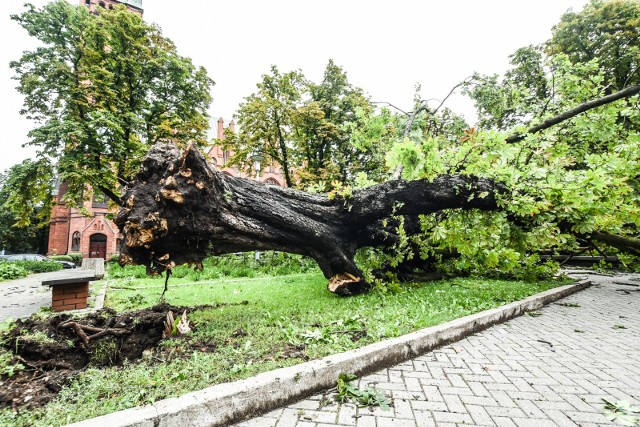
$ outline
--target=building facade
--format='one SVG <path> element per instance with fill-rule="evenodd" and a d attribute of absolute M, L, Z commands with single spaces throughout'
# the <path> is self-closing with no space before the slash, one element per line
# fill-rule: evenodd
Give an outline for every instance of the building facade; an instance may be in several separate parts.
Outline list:
<path fill-rule="evenodd" d="M 130 11 L 137 14 L 142 17 L 143 15 L 143 11 L 142 0 L 79 0 L 79 4 L 88 7 L 90 12 L 95 14 L 99 13 L 100 8 L 108 9 L 112 9 L 116 6 L 122 4 Z"/>
<path fill-rule="evenodd" d="M 51 214 L 48 250 L 48 255 L 81 254 L 83 258 L 102 258 L 107 259 L 118 254 L 121 241 L 121 236 L 117 227 L 109 218 L 109 213 L 114 214 L 118 209 L 108 207 L 108 198 L 100 192 L 93 194 L 89 200 L 84 201 L 82 209 L 68 206 L 62 200 L 67 188 L 66 183 L 59 183 L 54 193 L 55 203 Z M 255 179 L 270 185 L 285 186 L 285 180 L 280 166 L 273 163 L 260 164 L 258 168 L 254 167 L 254 173 L 250 175 L 240 171 L 238 167 L 227 166 L 228 161 L 233 152 L 223 150 L 219 145 L 219 141 L 223 141 L 225 129 L 224 121 L 221 117 L 217 122 L 217 136 L 207 154 L 212 165 L 223 173 L 233 176 Z M 227 128 L 231 131 L 235 132 L 235 124 L 232 120 Z"/>
<path fill-rule="evenodd" d="M 108 206 L 107 197 L 99 192 L 92 195 L 88 200 L 84 201 L 82 209 L 69 206 L 61 200 L 67 189 L 67 184 L 59 183 L 54 193 L 54 205 L 51 216 L 48 249 L 47 253 L 51 255 L 74 254 L 81 254 L 83 258 L 101 258 L 108 259 L 112 256 L 118 254 L 121 240 L 118 228 L 109 218 L 109 213 L 114 214 L 117 208 Z M 284 186 L 284 179 L 281 169 L 278 165 L 271 163 L 263 165 L 259 162 L 254 167 L 254 175 L 250 176 L 242 172 L 236 167 L 225 166 L 233 153 L 222 149 L 216 142 L 223 141 L 225 129 L 224 121 L 221 117 L 217 123 L 217 137 L 212 147 L 208 151 L 209 160 L 216 168 L 229 175 L 255 179 L 273 185 Z M 88 7 L 91 12 L 97 14 L 101 8 L 111 9 L 120 4 L 125 5 L 131 12 L 143 15 L 142 0 L 80 0 L 79 4 Z M 230 131 L 235 132 L 235 123 L 231 121 L 228 127 Z"/>
<path fill-rule="evenodd" d="M 236 176 L 253 179 L 272 185 L 285 186 L 284 174 L 281 167 L 276 162 L 268 162 L 266 163 L 262 160 L 253 166 L 254 171 L 253 174 L 249 175 L 239 170 L 238 166 L 227 166 L 228 161 L 233 152 L 228 151 L 224 151 L 220 145 L 214 143 L 207 153 L 210 161 L 217 169 L 226 174 Z M 219 118 L 217 122 L 217 141 L 223 141 L 224 137 L 225 127 L 223 118 Z M 235 133 L 235 124 L 233 120 L 228 125 L 228 130 Z"/>

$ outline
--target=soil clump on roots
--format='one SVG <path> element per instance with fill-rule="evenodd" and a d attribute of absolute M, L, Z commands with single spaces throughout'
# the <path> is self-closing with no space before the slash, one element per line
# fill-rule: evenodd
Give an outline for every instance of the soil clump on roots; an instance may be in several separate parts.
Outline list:
<path fill-rule="evenodd" d="M 43 319 L 36 316 L 16 321 L 14 327 L 0 337 L 0 347 L 12 354 L 11 363 L 22 365 L 23 369 L 18 369 L 11 373 L 0 371 L 0 409 L 10 407 L 15 410 L 36 408 L 46 404 L 76 375 L 87 366 L 101 367 L 122 365 L 126 361 L 134 361 L 141 358 L 146 349 L 154 349 L 163 338 L 167 313 L 181 314 L 186 310 L 190 312 L 203 307 L 175 307 L 164 303 L 147 309 L 122 313 L 117 313 L 110 309 L 103 309 L 82 317 L 73 317 L 66 313 Z"/>

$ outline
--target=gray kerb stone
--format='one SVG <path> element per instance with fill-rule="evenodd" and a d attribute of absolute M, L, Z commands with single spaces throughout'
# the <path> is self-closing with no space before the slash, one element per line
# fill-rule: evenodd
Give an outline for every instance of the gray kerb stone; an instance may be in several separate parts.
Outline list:
<path fill-rule="evenodd" d="M 361 376 L 404 361 L 460 339 L 543 306 L 588 287 L 592 282 L 585 280 L 574 284 L 552 289 L 519 301 L 414 332 L 400 337 L 386 340 L 357 349 L 300 364 L 263 373 L 251 378 L 230 383 L 220 384 L 175 398 L 166 399 L 147 406 L 129 409 L 72 424 L 68 427 L 158 427 L 179 425 L 200 426 L 222 426 L 258 415 L 311 395 L 324 389 L 334 387 L 340 372 L 348 372 Z"/>

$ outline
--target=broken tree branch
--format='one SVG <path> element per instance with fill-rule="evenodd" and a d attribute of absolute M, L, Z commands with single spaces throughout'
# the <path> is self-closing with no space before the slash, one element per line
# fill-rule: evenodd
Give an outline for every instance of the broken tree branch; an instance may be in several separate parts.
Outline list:
<path fill-rule="evenodd" d="M 587 111 L 616 101 L 621 99 L 628 98 L 637 94 L 640 93 L 640 85 L 629 87 L 615 93 L 593 100 L 584 103 L 570 110 L 546 120 L 538 125 L 531 127 L 523 134 L 516 134 L 506 138 L 506 143 L 515 143 L 523 140 L 527 134 L 533 134 L 549 128 L 553 126 Z"/>

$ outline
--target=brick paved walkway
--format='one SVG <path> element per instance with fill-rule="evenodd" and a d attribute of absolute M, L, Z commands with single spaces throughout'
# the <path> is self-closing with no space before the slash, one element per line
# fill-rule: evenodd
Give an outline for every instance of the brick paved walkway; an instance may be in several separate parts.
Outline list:
<path fill-rule="evenodd" d="M 33 274 L 30 275 L 25 278 L 4 282 L 0 282 L 0 322 L 9 319 L 13 319 L 26 318 L 46 307 L 51 307 L 52 299 L 52 292 L 50 288 L 41 285 L 41 281 L 55 278 L 69 270 L 59 270 L 61 271 Z M 97 295 L 90 294 L 89 301 L 91 308 L 82 310 L 74 310 L 73 313 L 81 313 L 94 310 L 98 308 L 102 308 L 104 301 L 104 294 L 106 290 L 106 281 L 102 286 Z"/>
<path fill-rule="evenodd" d="M 26 317 L 38 312 L 43 307 L 51 306 L 51 291 L 46 287 L 41 286 L 41 281 L 54 277 L 56 272 L 49 272 L 47 273 L 32 274 L 25 278 L 0 283 L 0 321 L 10 318 L 15 319 Z"/>
<path fill-rule="evenodd" d="M 539 316 L 523 316 L 417 358 L 362 378 L 359 387 L 370 385 L 382 390 L 395 401 L 391 411 L 359 409 L 350 404 L 335 404 L 331 390 L 243 423 L 237 426 L 286 427 L 360 426 L 366 427 L 407 426 L 412 427 L 470 425 L 493 426 L 582 426 L 611 425 L 604 416 L 603 398 L 613 401 L 625 400 L 640 404 L 640 283 L 640 274 L 615 277 L 591 276 L 596 285 L 542 309 Z"/>

